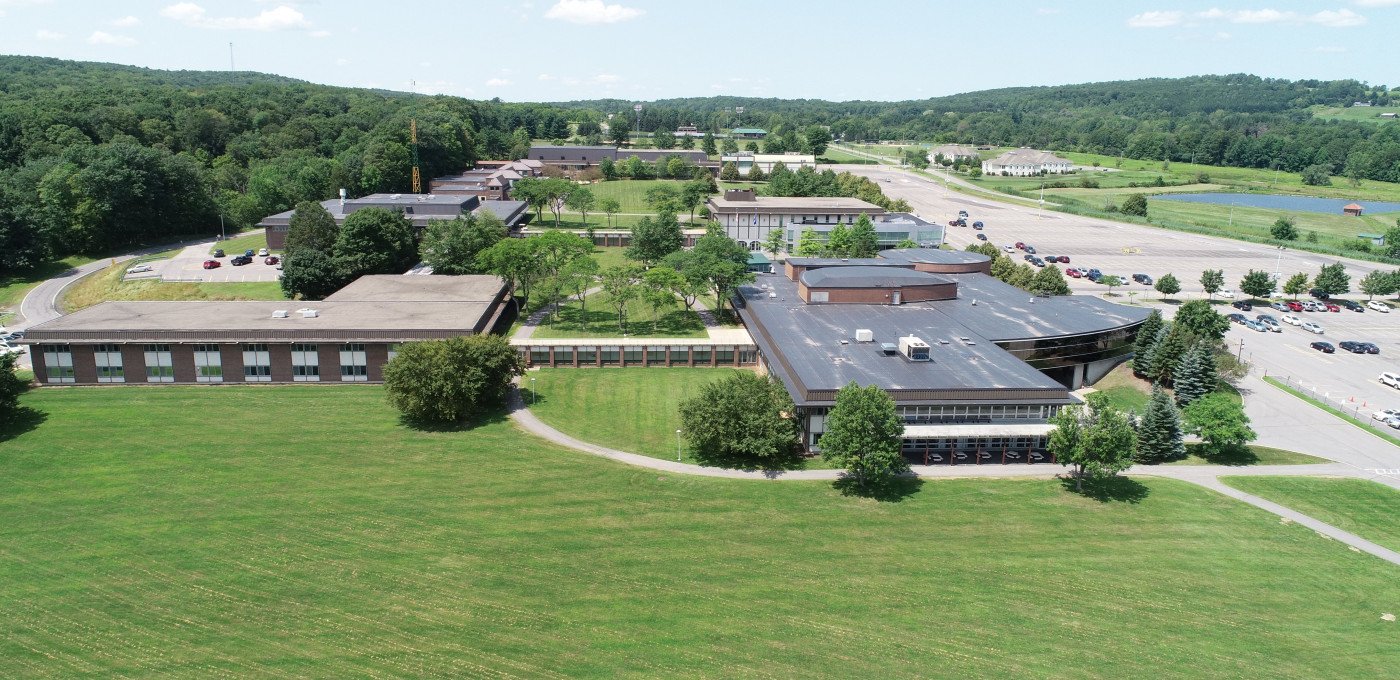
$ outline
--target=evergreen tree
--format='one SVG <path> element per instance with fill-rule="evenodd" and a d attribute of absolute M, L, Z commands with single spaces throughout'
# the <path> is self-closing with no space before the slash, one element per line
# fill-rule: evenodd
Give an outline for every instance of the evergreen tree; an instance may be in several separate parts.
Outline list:
<path fill-rule="evenodd" d="M 838 223 L 830 230 L 825 250 L 828 257 L 845 258 L 852 257 L 853 243 L 851 230 L 846 225 Z"/>
<path fill-rule="evenodd" d="M 766 176 L 760 167 L 756 163 L 750 167 L 750 171 L 746 176 L 747 180 L 756 182 L 765 180 Z"/>
<path fill-rule="evenodd" d="M 711 156 L 717 155 L 718 151 L 713 133 L 706 132 L 703 138 L 701 149 L 706 155 Z"/>
<path fill-rule="evenodd" d="M 1185 457 L 1185 448 L 1183 438 L 1183 430 L 1180 413 L 1160 385 L 1154 385 L 1151 398 L 1141 419 L 1138 429 L 1138 442 L 1136 460 L 1141 463 L 1154 464 Z"/>
<path fill-rule="evenodd" d="M 1198 341 L 1184 354 L 1172 376 L 1177 405 L 1184 407 L 1214 390 L 1217 379 L 1214 354 L 1208 342 Z"/>
<path fill-rule="evenodd" d="M 872 258 L 876 256 L 879 250 L 878 236 L 868 215 L 862 214 L 849 231 L 850 246 L 849 257 L 856 258 Z"/>
<path fill-rule="evenodd" d="M 740 180 L 740 175 L 734 161 L 724 163 L 720 173 L 720 179 L 723 181 L 736 181 Z"/>

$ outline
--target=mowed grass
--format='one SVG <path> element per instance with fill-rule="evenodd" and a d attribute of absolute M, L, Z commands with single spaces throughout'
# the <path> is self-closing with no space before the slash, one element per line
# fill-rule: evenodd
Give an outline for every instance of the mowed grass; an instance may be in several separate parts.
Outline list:
<path fill-rule="evenodd" d="M 601 290 L 586 296 L 584 303 L 573 298 L 560 307 L 557 313 L 542 320 L 533 335 L 542 338 L 597 338 L 622 337 L 624 329 L 618 322 L 618 314 L 612 304 L 612 297 Z M 628 303 L 625 333 L 630 337 L 687 338 L 708 338 L 703 321 L 695 310 L 686 310 L 678 298 L 673 308 L 656 311 L 639 298 Z"/>
<path fill-rule="evenodd" d="M 31 269 L 21 271 L 7 272 L 0 276 L 0 308 L 17 307 L 28 292 L 40 283 L 76 267 L 92 262 L 93 258 L 82 256 L 74 256 L 66 258 L 45 262 Z"/>
<path fill-rule="evenodd" d="M 64 293 L 61 303 L 66 312 L 72 312 L 107 301 L 248 300 L 286 300 L 278 281 L 210 283 L 202 282 L 167 282 L 156 279 L 143 279 L 123 280 L 126 271 L 133 263 L 123 262 L 87 276 L 71 286 Z"/>
<path fill-rule="evenodd" d="M 1315 105 L 1310 108 L 1314 117 L 1335 120 L 1347 120 L 1371 123 L 1396 123 L 1398 118 L 1381 118 L 1381 113 L 1387 113 L 1400 115 L 1400 107 L 1390 106 L 1350 107 L 1334 107 L 1322 105 Z"/>
<path fill-rule="evenodd" d="M 1296 510 L 1328 524 L 1353 533 L 1392 550 L 1400 551 L 1400 528 L 1395 520 L 1400 514 L 1400 491 L 1369 480 L 1307 477 L 1225 476 L 1219 479 L 1227 485 Z"/>
<path fill-rule="evenodd" d="M 679 403 L 697 395 L 704 385 L 740 370 L 732 368 L 683 368 L 649 367 L 645 368 L 607 368 L 603 369 L 545 368 L 529 373 L 521 384 L 533 392 L 532 413 L 551 426 L 579 439 L 611 448 L 671 460 L 676 458 L 676 430 L 680 428 Z M 684 461 L 696 462 L 690 452 L 682 450 Z M 580 417 L 581 414 L 609 414 L 605 417 Z"/>
<path fill-rule="evenodd" d="M 209 253 L 211 257 L 216 249 L 223 249 L 228 257 L 242 254 L 247 250 L 252 250 L 256 253 L 260 249 L 267 247 L 266 235 L 264 231 L 235 235 L 226 240 L 217 242 L 210 248 Z"/>
<path fill-rule="evenodd" d="M 21 398 L 38 415 L 23 432 L 7 432 L 0 460 L 0 676 L 280 676 L 813 677 L 1385 677 L 1400 663 L 1395 627 L 1379 617 L 1400 607 L 1395 567 L 1256 509 L 1186 483 L 1153 479 L 1123 490 L 1136 502 L 1102 502 L 1071 494 L 1056 480 L 946 480 L 922 484 L 894 503 L 844 496 L 825 482 L 757 482 L 685 477 L 628 467 L 546 445 L 495 419 L 467 431 L 419 431 L 402 426 L 375 386 L 271 387 L 42 388 Z"/>

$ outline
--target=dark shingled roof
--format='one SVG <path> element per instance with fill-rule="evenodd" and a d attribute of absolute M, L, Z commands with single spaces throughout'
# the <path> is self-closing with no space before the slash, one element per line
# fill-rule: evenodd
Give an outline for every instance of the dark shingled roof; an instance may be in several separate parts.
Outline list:
<path fill-rule="evenodd" d="M 928 273 L 895 267 L 857 266 L 831 267 L 804 271 L 800 277 L 801 282 L 810 288 L 865 288 L 910 286 L 943 284 L 952 283 L 950 279 Z"/>

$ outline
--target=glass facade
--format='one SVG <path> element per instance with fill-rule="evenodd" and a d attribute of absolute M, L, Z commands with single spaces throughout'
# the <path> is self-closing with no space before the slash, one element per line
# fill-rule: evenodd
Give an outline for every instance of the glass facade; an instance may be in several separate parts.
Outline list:
<path fill-rule="evenodd" d="M 291 358 L 293 381 L 298 382 L 320 381 L 319 368 L 319 354 L 317 345 L 311 344 L 299 344 L 292 344 Z"/>
<path fill-rule="evenodd" d="M 1132 327 L 1091 334 L 1024 340 L 997 342 L 996 344 L 1033 367 L 1042 370 L 1085 364 L 1112 358 L 1125 358 L 1132 353 L 1138 325 Z"/>
<path fill-rule="evenodd" d="M 50 344 L 41 346 L 45 364 L 45 381 L 49 383 L 75 383 L 75 378 L 71 350 L 70 346 L 65 344 Z"/>
<path fill-rule="evenodd" d="M 252 382 L 271 382 L 270 357 L 267 343 L 247 343 L 241 345 L 245 381 Z"/>
<path fill-rule="evenodd" d="M 365 345 L 361 343 L 346 343 L 339 346 L 341 381 L 345 382 L 360 381 L 367 381 L 367 361 Z"/>
<path fill-rule="evenodd" d="M 223 378 L 221 353 L 218 344 L 196 344 L 193 348 L 196 382 L 222 382 Z"/>
<path fill-rule="evenodd" d="M 147 382 L 157 383 L 162 382 L 174 382 L 173 361 L 169 344 L 148 344 L 143 347 Z"/>
<path fill-rule="evenodd" d="M 97 383 L 125 383 L 123 362 L 120 346 L 115 344 L 99 344 L 94 347 L 94 358 L 96 367 Z"/>

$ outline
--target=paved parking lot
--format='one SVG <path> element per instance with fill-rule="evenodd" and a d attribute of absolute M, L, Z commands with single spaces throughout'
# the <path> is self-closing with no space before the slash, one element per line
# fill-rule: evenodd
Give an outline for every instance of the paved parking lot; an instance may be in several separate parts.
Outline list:
<path fill-rule="evenodd" d="M 989 241 L 999 246 L 1020 241 L 1035 245 L 1038 254 L 1070 255 L 1070 266 L 1092 268 L 1126 277 L 1142 272 L 1156 279 L 1170 271 L 1181 281 L 1183 290 L 1178 299 L 1204 298 L 1198 278 L 1204 269 L 1224 269 L 1227 288 L 1234 289 L 1249 268 L 1280 273 L 1284 279 L 1297 272 L 1315 274 L 1322 265 L 1340 261 L 1346 265 L 1354 290 L 1361 276 L 1383 265 L 1218 238 L 1026 208 L 950 191 L 938 182 L 888 167 L 846 166 L 842 168 L 875 179 L 888 196 L 906 199 L 921 217 L 945 224 L 961 210 L 968 210 L 970 222 L 983 220 Z M 1224 339 L 1255 367 L 1255 375 L 1286 376 L 1333 399 L 1341 399 L 1364 417 L 1381 408 L 1400 408 L 1400 391 L 1381 385 L 1376 378 L 1384 370 L 1400 372 L 1400 309 L 1392 312 L 1302 312 L 1295 315 L 1320 324 L 1326 332 L 1320 336 L 1286 324 L 1281 333 L 1260 333 L 1234 323 Z M 1341 351 L 1329 356 L 1308 348 L 1317 338 L 1336 344 L 1344 340 L 1370 341 L 1382 348 L 1379 355 L 1358 355 Z M 1148 286 L 1130 283 L 1115 290 L 1160 308 L 1169 316 L 1174 306 L 1152 302 L 1160 296 Z M 972 228 L 948 227 L 947 241 L 957 249 L 978 241 Z M 1107 288 L 1086 280 L 1068 279 L 1075 294 L 1103 293 Z M 1283 312 L 1257 306 L 1247 317 L 1266 312 L 1280 319 Z M 1239 311 L 1223 305 L 1218 308 L 1222 315 Z M 1366 296 L 1353 293 L 1344 297 L 1364 302 Z M 1381 447 L 1395 448 L 1377 439 Z"/>
<path fill-rule="evenodd" d="M 253 263 L 241 266 L 230 265 L 234 252 L 223 258 L 213 258 L 208 254 L 214 243 L 210 242 L 188 246 L 170 260 L 154 263 L 153 272 L 149 274 L 127 275 L 128 279 L 159 276 L 163 281 L 192 282 L 244 282 L 275 281 L 279 279 L 280 272 L 275 265 L 265 265 L 262 257 L 255 257 Z M 209 259 L 217 259 L 221 264 L 220 268 L 207 270 L 203 268 L 203 262 Z"/>

